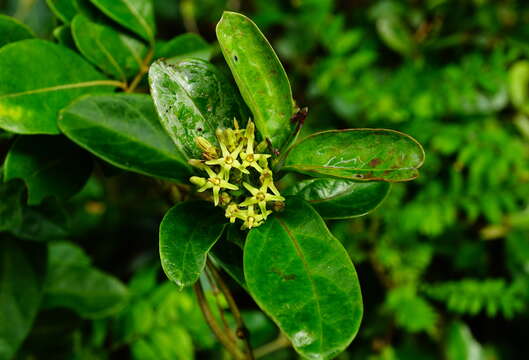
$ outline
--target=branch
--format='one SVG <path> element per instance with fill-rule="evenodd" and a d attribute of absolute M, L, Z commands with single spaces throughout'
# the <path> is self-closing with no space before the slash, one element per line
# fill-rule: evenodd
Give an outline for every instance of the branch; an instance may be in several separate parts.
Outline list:
<path fill-rule="evenodd" d="M 228 287 L 220 275 L 214 264 L 208 259 L 207 262 L 207 266 L 214 278 L 220 289 L 225 297 L 231 312 L 235 320 L 237 327 L 236 334 L 239 339 L 243 340 L 249 360 L 253 360 L 255 359 L 251 345 L 249 341 L 249 333 L 244 323 L 243 319 L 235 301 Z"/>
<path fill-rule="evenodd" d="M 234 359 L 241 360 L 246 360 L 246 358 L 242 352 L 239 349 L 236 344 L 232 342 L 222 330 L 218 324 L 212 313 L 208 303 L 205 297 L 203 289 L 200 281 L 198 281 L 194 286 L 195 293 L 200 307 L 205 319 L 209 326 L 212 331 L 221 343 L 233 357 Z"/>
<path fill-rule="evenodd" d="M 154 55 L 154 45 L 152 45 L 149 50 L 140 67 L 139 71 L 134 78 L 130 84 L 125 90 L 125 92 L 130 93 L 134 91 L 137 87 L 145 74 L 147 73 L 149 69 L 149 65 Z"/>
<path fill-rule="evenodd" d="M 290 342 L 287 337 L 282 334 L 280 334 L 275 340 L 256 349 L 255 352 L 255 357 L 256 359 L 260 358 L 287 347 L 290 346 Z"/>

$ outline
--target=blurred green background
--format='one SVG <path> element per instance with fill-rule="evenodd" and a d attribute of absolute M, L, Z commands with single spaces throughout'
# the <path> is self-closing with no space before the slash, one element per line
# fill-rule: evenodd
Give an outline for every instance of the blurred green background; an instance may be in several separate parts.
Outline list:
<path fill-rule="evenodd" d="M 159 34 L 164 40 L 185 32 L 197 32 L 214 45 L 214 27 L 224 9 L 241 11 L 252 18 L 268 37 L 287 69 L 298 105 L 310 107 L 304 132 L 333 128 L 388 128 L 404 131 L 423 143 L 428 158 L 418 181 L 394 185 L 385 203 L 370 215 L 355 220 L 330 222 L 331 231 L 344 243 L 359 273 L 365 308 L 364 322 L 356 339 L 340 359 L 416 359 L 481 360 L 526 358 L 529 293 L 529 96 L 529 2 L 509 0 L 250 0 L 155 0 Z M 178 292 L 164 277 L 158 265 L 157 228 L 164 211 L 168 208 L 167 194 L 176 199 L 183 195 L 170 186 L 165 191 L 153 180 L 101 166 L 98 172 L 112 172 L 112 178 L 95 174 L 83 191 L 64 205 L 64 219 L 55 219 L 55 224 L 68 224 L 69 237 L 85 251 L 58 242 L 56 252 L 82 252 L 78 256 L 91 258 L 94 266 L 116 276 L 128 286 L 128 301 L 118 309 L 102 314 L 85 314 L 54 307 L 39 313 L 37 322 L 18 357 L 24 359 L 227 359 L 202 319 L 191 292 Z M 41 37 L 52 39 L 52 31 L 59 24 L 42 0 L 0 0 L 0 11 L 26 22 Z M 245 313 L 256 349 L 277 337 L 277 330 L 236 283 L 230 283 Z M 298 359 L 292 350 L 284 348 L 263 358 L 272 359 Z M 214 63 L 224 63 L 217 48 Z"/>

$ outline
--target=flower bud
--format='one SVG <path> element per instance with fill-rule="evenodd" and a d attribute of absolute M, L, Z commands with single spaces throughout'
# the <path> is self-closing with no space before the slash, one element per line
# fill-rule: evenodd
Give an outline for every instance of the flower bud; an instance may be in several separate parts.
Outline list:
<path fill-rule="evenodd" d="M 189 180 L 190 180 L 190 182 L 200 187 L 205 185 L 207 181 L 205 178 L 200 177 L 196 176 L 192 176 Z"/>

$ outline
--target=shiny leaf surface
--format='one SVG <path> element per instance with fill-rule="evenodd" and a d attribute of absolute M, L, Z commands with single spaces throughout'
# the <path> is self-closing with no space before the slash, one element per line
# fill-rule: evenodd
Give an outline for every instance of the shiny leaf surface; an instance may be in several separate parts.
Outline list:
<path fill-rule="evenodd" d="M 115 95 L 98 95 L 81 98 L 73 103 L 61 112 L 59 123 L 61 130 L 72 140 L 97 156 L 120 168 L 148 175 L 181 181 L 186 180 L 190 173 L 187 164 L 159 123 L 151 98 L 147 95 L 113 94 Z"/>
<path fill-rule="evenodd" d="M 4 15 L 0 14 L 0 47 L 1 47 L 9 43 L 31 38 L 35 37 L 32 32 L 28 27 L 17 20 L 11 17 Z"/>
<path fill-rule="evenodd" d="M 46 196 L 56 196 L 65 198 L 73 195 L 79 191 L 87 181 L 92 169 L 92 161 L 89 155 L 70 141 L 61 136 L 23 136 L 18 139 L 9 151 L 4 164 L 5 181 L 16 178 L 22 179 L 28 187 L 28 204 L 33 205 L 39 204 Z"/>
<path fill-rule="evenodd" d="M 46 272 L 46 247 L 36 244 L 29 244 L 19 241 L 2 238 L 0 242 L 0 359 L 11 359 L 29 332 L 41 302 Z"/>
<path fill-rule="evenodd" d="M 194 141 L 197 136 L 201 136 L 213 143 L 217 143 L 214 131 L 218 128 L 233 127 L 233 119 L 236 118 L 243 127 L 247 119 L 245 108 L 235 89 L 227 80 L 212 64 L 200 59 L 187 59 L 173 65 L 162 61 L 155 62 L 150 68 L 149 77 L 151 92 L 162 124 L 177 146 L 190 158 L 201 158 L 201 152 Z"/>
<path fill-rule="evenodd" d="M 148 41 L 153 42 L 156 30 L 155 24 L 153 4 L 153 0 L 91 0 L 91 2 L 105 14 L 121 25 L 137 34 Z"/>
<path fill-rule="evenodd" d="M 390 184 L 386 182 L 360 182 L 348 180 L 327 178 L 320 178 L 301 181 L 290 189 L 285 192 L 286 195 L 296 195 L 308 201 L 321 216 L 326 219 L 344 219 L 366 215 L 377 207 L 386 197 L 390 189 Z"/>
<path fill-rule="evenodd" d="M 212 47 L 203 38 L 196 34 L 192 33 L 187 33 L 175 37 L 169 41 L 161 43 L 157 42 L 156 53 L 156 58 L 167 58 L 165 62 L 176 63 L 187 58 L 198 58 L 204 60 L 210 60 L 212 53 Z"/>
<path fill-rule="evenodd" d="M 222 234 L 226 221 L 222 210 L 214 207 L 211 203 L 203 201 L 193 201 L 178 204 L 168 211 L 160 225 L 159 244 L 161 264 L 168 278 L 181 288 L 194 284 L 198 279 L 205 265 L 207 254 Z"/>
<path fill-rule="evenodd" d="M 71 101 L 81 95 L 96 92 L 112 91 L 116 87 L 116 82 L 107 80 L 80 56 L 67 48 L 47 41 L 36 39 L 29 39 L 7 45 L 0 49 L 0 117 L 0 127 L 12 132 L 27 134 L 55 134 L 59 133 L 57 125 L 57 113 Z"/>
<path fill-rule="evenodd" d="M 114 78 L 124 81 L 137 73 L 147 52 L 146 45 L 132 37 L 119 32 L 108 26 L 92 21 L 85 16 L 81 15 L 77 15 L 72 22 L 72 33 L 76 44 L 81 53 L 91 62 L 100 69 Z"/>
<path fill-rule="evenodd" d="M 51 243 L 49 247 L 48 274 L 45 290 L 44 306 L 49 308 L 58 307 L 65 307 L 75 311 L 84 318 L 99 318 L 108 316 L 117 312 L 126 304 L 128 297 L 127 288 L 116 278 L 106 274 L 91 266 L 89 257 L 78 247 L 72 243 L 63 241 Z"/>
<path fill-rule="evenodd" d="M 224 56 L 231 70 L 243 97 L 253 114 L 256 126 L 264 138 L 270 139 L 274 148 L 280 149 L 292 134 L 294 127 L 291 118 L 294 112 L 294 103 L 288 78 L 282 65 L 274 51 L 267 40 L 256 25 L 248 18 L 241 14 L 225 11 L 216 28 L 217 37 Z"/>
<path fill-rule="evenodd" d="M 296 144 L 291 148 L 286 156 L 283 169 L 320 177 L 331 177 L 356 180 L 380 180 L 394 182 L 412 180 L 418 176 L 418 170 L 424 162 L 424 152 L 420 144 L 410 136 L 393 130 L 377 129 L 351 129 L 347 130 L 335 130 L 320 132 L 307 137 Z"/>
<path fill-rule="evenodd" d="M 339 241 L 330 233 L 322 219 L 308 203 L 296 197 L 288 197 L 284 211 L 270 218 L 261 226 L 250 231 L 244 249 L 244 273 L 250 293 L 259 305 L 277 324 L 292 342 L 293 346 L 300 354 L 309 359 L 331 359 L 348 346 L 357 333 L 363 313 L 363 307 L 358 279 L 352 262 Z"/>

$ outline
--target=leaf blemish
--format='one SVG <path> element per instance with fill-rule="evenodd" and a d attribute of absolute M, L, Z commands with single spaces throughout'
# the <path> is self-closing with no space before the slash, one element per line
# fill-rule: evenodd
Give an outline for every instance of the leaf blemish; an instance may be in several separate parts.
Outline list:
<path fill-rule="evenodd" d="M 272 268 L 271 271 L 276 274 L 280 276 L 284 281 L 289 281 L 294 280 L 298 277 L 294 274 L 286 274 L 283 272 L 275 268 Z"/>
<path fill-rule="evenodd" d="M 379 158 L 374 158 L 369 162 L 369 166 L 371 167 L 375 167 L 381 163 L 381 159 Z"/>

